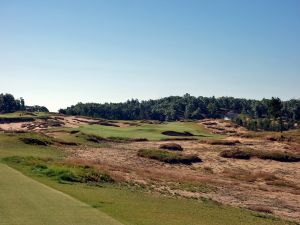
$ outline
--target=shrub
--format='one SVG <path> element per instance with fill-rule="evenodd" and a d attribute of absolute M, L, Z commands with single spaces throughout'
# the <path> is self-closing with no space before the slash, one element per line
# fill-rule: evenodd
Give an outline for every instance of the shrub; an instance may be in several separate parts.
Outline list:
<path fill-rule="evenodd" d="M 163 144 L 159 146 L 160 149 L 164 149 L 176 151 L 183 151 L 182 145 L 181 147 L 179 144 L 173 143 L 165 143 L 167 144 Z"/>
<path fill-rule="evenodd" d="M 100 173 L 100 172 L 93 169 L 88 170 L 84 175 L 83 178 L 84 183 L 85 182 L 113 182 L 113 180 L 108 174 L 104 173 Z"/>
<path fill-rule="evenodd" d="M 58 176 L 59 180 L 71 182 L 81 182 L 80 176 L 79 178 L 73 171 L 69 170 L 62 170 L 62 171 Z"/>
<path fill-rule="evenodd" d="M 226 150 L 221 152 L 220 155 L 221 157 L 228 158 L 245 159 L 249 159 L 252 157 L 256 157 L 260 159 L 267 160 L 271 160 L 283 162 L 299 162 L 300 160 L 300 155 L 297 155 L 289 152 L 273 151 L 269 151 L 249 150 L 230 149 L 232 150 Z"/>
<path fill-rule="evenodd" d="M 167 163 L 176 164 L 180 163 L 183 164 L 190 164 L 198 162 L 202 162 L 202 161 L 198 156 L 194 155 L 186 155 L 174 152 L 167 151 L 163 150 L 149 149 L 142 149 L 138 151 L 138 156 L 148 158 L 153 159 Z"/>
<path fill-rule="evenodd" d="M 225 150 L 220 153 L 220 156 L 225 158 L 229 158 L 242 159 L 247 160 L 251 158 L 251 155 L 247 152 L 236 149 L 232 149 L 234 150 Z"/>
<path fill-rule="evenodd" d="M 266 160 L 273 160 L 283 162 L 296 162 L 300 161 L 300 155 L 296 155 L 292 153 L 287 152 L 275 151 L 253 151 L 252 155 L 255 157 Z"/>

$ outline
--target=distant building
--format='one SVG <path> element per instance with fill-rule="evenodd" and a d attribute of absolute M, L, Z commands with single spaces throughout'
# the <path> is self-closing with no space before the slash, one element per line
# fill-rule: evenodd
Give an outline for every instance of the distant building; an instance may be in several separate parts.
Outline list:
<path fill-rule="evenodd" d="M 225 112 L 224 119 L 227 120 L 231 120 L 237 117 L 239 115 L 236 113 L 232 110 L 228 111 L 226 114 Z"/>

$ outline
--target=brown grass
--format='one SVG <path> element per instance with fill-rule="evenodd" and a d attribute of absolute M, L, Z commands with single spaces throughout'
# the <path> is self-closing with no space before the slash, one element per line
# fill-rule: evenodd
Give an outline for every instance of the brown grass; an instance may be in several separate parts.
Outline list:
<path fill-rule="evenodd" d="M 248 209 L 254 211 L 262 213 L 273 214 L 273 212 L 269 207 L 263 206 L 251 206 L 249 207 L 248 208 Z"/>
<path fill-rule="evenodd" d="M 201 140 L 200 143 L 203 143 L 213 145 L 235 145 L 240 143 L 240 141 L 238 140 Z"/>
<path fill-rule="evenodd" d="M 229 177 L 240 181 L 252 182 L 259 181 L 271 182 L 275 181 L 280 180 L 277 176 L 271 173 L 265 172 L 252 172 L 247 170 L 241 169 L 233 169 L 225 168 L 223 172 L 223 174 L 224 174 Z"/>

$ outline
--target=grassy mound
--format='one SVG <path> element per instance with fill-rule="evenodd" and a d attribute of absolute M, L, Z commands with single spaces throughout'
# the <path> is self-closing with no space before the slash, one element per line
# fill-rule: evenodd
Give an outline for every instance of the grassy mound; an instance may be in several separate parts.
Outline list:
<path fill-rule="evenodd" d="M 157 160 L 162 162 L 174 164 L 186 164 L 190 165 L 190 164 L 198 162 L 202 162 L 202 161 L 198 156 L 194 155 L 186 155 L 174 152 L 167 151 L 163 150 L 147 149 L 142 149 L 138 151 L 138 156 L 148 158 Z"/>
<path fill-rule="evenodd" d="M 300 160 L 300 155 L 297 155 L 289 152 L 273 151 L 268 151 L 250 150 L 246 150 L 232 149 L 230 150 L 226 150 L 221 152 L 220 155 L 222 157 L 228 158 L 245 159 L 249 159 L 253 157 L 256 157 L 260 159 L 267 160 L 272 160 L 282 162 L 299 162 Z"/>
<path fill-rule="evenodd" d="M 174 143 L 165 143 L 167 144 L 163 144 L 159 146 L 160 149 L 164 149 L 176 151 L 183 151 L 183 149 L 181 145 Z"/>

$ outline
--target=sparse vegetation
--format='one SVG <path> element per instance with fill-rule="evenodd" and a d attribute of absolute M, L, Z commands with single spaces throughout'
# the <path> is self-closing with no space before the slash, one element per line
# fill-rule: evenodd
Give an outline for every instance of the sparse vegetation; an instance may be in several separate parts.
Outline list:
<path fill-rule="evenodd" d="M 148 158 L 153 159 L 167 163 L 176 164 L 174 163 L 190 164 L 200 162 L 202 161 L 198 156 L 194 155 L 187 155 L 179 153 L 162 150 L 150 149 L 142 149 L 138 151 L 138 156 Z"/>

